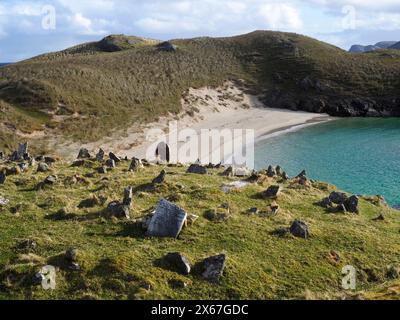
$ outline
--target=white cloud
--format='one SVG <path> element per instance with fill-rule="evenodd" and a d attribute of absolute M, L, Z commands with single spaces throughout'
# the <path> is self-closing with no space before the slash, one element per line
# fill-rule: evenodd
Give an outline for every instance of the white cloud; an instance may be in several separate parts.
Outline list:
<path fill-rule="evenodd" d="M 260 15 L 264 18 L 269 28 L 276 30 L 292 30 L 290 29 L 298 30 L 303 27 L 303 22 L 301 18 L 298 10 L 294 7 L 288 4 L 266 4 L 261 6 L 259 11 Z"/>

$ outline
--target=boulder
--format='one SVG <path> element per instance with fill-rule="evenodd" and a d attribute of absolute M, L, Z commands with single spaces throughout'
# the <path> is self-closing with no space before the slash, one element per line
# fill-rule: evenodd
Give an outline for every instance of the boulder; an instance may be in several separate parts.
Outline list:
<path fill-rule="evenodd" d="M 57 181 L 57 177 L 53 175 L 49 175 L 51 176 L 46 177 L 45 181 L 44 179 L 44 184 L 48 185 L 52 185 L 56 183 Z"/>
<path fill-rule="evenodd" d="M 38 165 L 37 172 L 43 172 L 41 173 L 49 171 L 49 167 L 46 163 L 42 162 L 41 161 Z"/>
<path fill-rule="evenodd" d="M 281 176 L 282 176 L 283 171 L 281 167 L 278 165 L 275 169 L 276 175 Z"/>
<path fill-rule="evenodd" d="M 189 261 L 185 256 L 180 253 L 169 253 L 165 256 L 165 260 L 173 269 L 174 270 L 183 275 L 189 275 L 191 270 L 191 265 Z"/>
<path fill-rule="evenodd" d="M 281 192 L 281 187 L 277 185 L 272 185 L 274 186 L 270 186 L 267 190 L 262 193 L 262 196 L 265 198 L 274 198 L 278 197 Z"/>
<path fill-rule="evenodd" d="M 175 52 L 177 51 L 177 47 L 170 42 L 168 40 L 157 45 L 157 49 L 160 51 L 169 52 Z"/>
<path fill-rule="evenodd" d="M 121 162 L 121 159 L 116 155 L 112 152 L 109 153 L 109 158 L 115 162 L 116 163 L 117 163 Z"/>
<path fill-rule="evenodd" d="M 286 172 L 283 172 L 282 175 L 282 179 L 285 180 L 289 180 L 290 178 Z"/>
<path fill-rule="evenodd" d="M 359 214 L 360 210 L 359 209 L 359 199 L 358 197 L 353 195 L 354 196 L 352 196 L 344 201 L 343 205 L 346 211 L 349 212 Z"/>
<path fill-rule="evenodd" d="M 187 213 L 183 209 L 168 201 L 163 198 L 159 203 L 151 220 L 149 224 L 147 232 L 147 236 L 152 237 L 166 237 L 177 238 L 179 235 L 187 218 Z"/>
<path fill-rule="evenodd" d="M 106 166 L 109 168 L 114 169 L 112 168 L 116 168 L 116 162 L 112 159 L 108 159 L 106 162 Z"/>
<path fill-rule="evenodd" d="M 219 254 L 221 255 L 213 256 L 208 258 L 203 261 L 203 266 L 204 270 L 202 274 L 202 277 L 206 280 L 214 284 L 218 284 L 220 283 L 220 279 L 223 273 L 225 267 L 226 255 L 224 254 Z"/>
<path fill-rule="evenodd" d="M 343 204 L 347 199 L 348 198 L 346 194 L 341 192 L 332 192 L 329 196 L 330 201 L 336 204 Z"/>
<path fill-rule="evenodd" d="M 307 239 L 309 236 L 309 229 L 306 223 L 303 222 L 299 220 L 295 220 L 292 224 L 290 228 L 290 232 L 293 236 L 298 237 L 305 239 Z"/>
<path fill-rule="evenodd" d="M 269 166 L 267 170 L 267 176 L 272 178 L 273 177 L 277 174 L 276 173 L 275 169 L 271 166 Z"/>
<path fill-rule="evenodd" d="M 111 216 L 118 218 L 125 218 L 130 219 L 130 209 L 132 204 L 133 196 L 133 187 L 129 187 L 124 190 L 124 198 L 122 204 L 118 201 L 114 201 L 109 204 L 107 208 L 107 213 Z"/>
<path fill-rule="evenodd" d="M 136 172 L 143 168 L 144 168 L 144 167 L 141 160 L 136 158 L 132 158 L 132 159 L 129 169 L 130 172 Z"/>
<path fill-rule="evenodd" d="M 100 162 L 104 161 L 105 154 L 104 150 L 100 148 L 97 154 L 96 155 L 96 161 Z"/>
<path fill-rule="evenodd" d="M 91 156 L 89 152 L 86 148 L 81 148 L 78 155 L 77 159 L 90 159 L 91 157 Z"/>
<path fill-rule="evenodd" d="M 300 174 L 295 177 L 298 178 L 303 178 L 307 176 L 306 172 L 304 169 Z"/>
<path fill-rule="evenodd" d="M 332 207 L 332 202 L 330 198 L 328 197 L 325 198 L 319 202 L 319 205 L 322 206 L 322 207 L 327 209 Z"/>
<path fill-rule="evenodd" d="M 162 184 L 165 180 L 166 175 L 166 171 L 164 170 L 162 170 L 160 174 L 154 179 L 153 178 L 152 184 Z"/>
<path fill-rule="evenodd" d="M 188 168 L 187 173 L 200 174 L 206 174 L 208 173 L 207 168 L 202 166 L 198 164 L 193 164 Z"/>

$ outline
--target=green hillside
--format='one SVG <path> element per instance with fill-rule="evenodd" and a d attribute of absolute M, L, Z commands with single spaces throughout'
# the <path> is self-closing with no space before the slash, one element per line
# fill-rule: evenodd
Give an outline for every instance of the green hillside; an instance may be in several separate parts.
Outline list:
<path fill-rule="evenodd" d="M 40 130 L 67 136 L 80 141 L 93 141 L 107 135 L 114 129 L 123 129 L 134 121 L 149 122 L 169 112 L 176 113 L 180 111 L 180 98 L 188 88 L 217 85 L 228 79 L 243 79 L 252 91 L 264 94 L 266 104 L 270 106 L 327 113 L 342 116 L 398 116 L 400 112 L 398 92 L 400 88 L 400 60 L 397 50 L 380 51 L 375 53 L 355 55 L 325 43 L 296 34 L 262 31 L 257 31 L 246 35 L 228 38 L 201 38 L 170 41 L 177 46 L 176 52 L 166 52 L 159 49 L 155 40 L 120 35 L 107 37 L 99 42 L 88 43 L 56 53 L 47 54 L 0 69 L 0 114 L 1 126 L 0 147 L 10 148 L 18 138 L 15 134 L 15 127 L 27 134 Z"/>
<path fill-rule="evenodd" d="M 267 177 L 265 170 L 252 177 L 246 187 L 224 193 L 221 186 L 241 179 L 221 176 L 223 169 L 210 169 L 208 175 L 189 174 L 186 167 L 149 165 L 138 172 L 128 172 L 129 162 L 121 161 L 116 169 L 100 174 L 97 169 L 104 164 L 87 160 L 77 166 L 61 161 L 52 164 L 47 172 L 37 174 L 37 165 L 27 168 L 25 172 L 8 176 L 4 185 L 0 185 L 0 200 L 9 202 L 0 206 L 0 299 L 280 299 L 398 299 L 400 295 L 399 268 L 399 212 L 389 208 L 377 197 L 360 197 L 359 214 L 339 212 L 321 207 L 318 203 L 336 189 L 327 184 L 302 178 L 283 181 L 281 177 Z M 143 223 L 162 197 L 185 209 L 191 220 L 176 239 L 147 237 Z M 222 253 L 226 255 L 225 267 L 219 284 L 213 284 L 202 277 L 203 259 Z M 111 216 L 106 209 L 111 200 L 122 200 L 124 188 L 133 186 L 134 194 L 129 219 Z M 56 267 L 56 289 L 46 291 L 35 280 L 35 276 L 45 264 Z M 189 259 L 192 269 L 189 275 L 183 275 L 166 263 L 165 256 L 171 252 L 179 252 Z M 357 271 L 357 286 L 355 290 L 343 290 L 342 285 L 342 267 L 352 265 Z M 295 220 L 302 220 L 309 228 L 309 237 L 305 239 L 289 234 L 288 229 Z M 278 185 L 283 189 L 276 199 L 264 199 L 262 193 L 271 185 Z M 151 186 L 152 181 L 162 169 L 166 170 L 165 182 Z M 75 248 L 74 265 L 69 261 L 71 254 L 65 253 L 71 248 Z M 3 162 L 0 166 L 11 170 L 14 164 Z M 274 215 L 270 209 L 276 207 L 280 210 Z M 384 220 L 375 219 L 383 213 Z"/>

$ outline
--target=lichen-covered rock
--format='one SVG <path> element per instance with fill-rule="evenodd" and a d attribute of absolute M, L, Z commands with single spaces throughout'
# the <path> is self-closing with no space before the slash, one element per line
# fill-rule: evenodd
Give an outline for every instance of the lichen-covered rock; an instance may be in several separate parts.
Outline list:
<path fill-rule="evenodd" d="M 213 256 L 208 258 L 203 261 L 204 272 L 202 273 L 202 277 L 206 280 L 214 284 L 218 284 L 220 283 L 220 279 L 223 274 L 223 272 L 225 267 L 226 255 L 224 254 L 219 254 L 221 255 Z"/>
<path fill-rule="evenodd" d="M 168 201 L 163 198 L 159 203 L 151 220 L 149 224 L 147 232 L 147 236 L 152 237 L 166 237 L 177 238 L 179 235 L 187 218 L 187 213 L 183 209 Z"/>
<path fill-rule="evenodd" d="M 173 269 L 181 274 L 186 275 L 190 274 L 191 269 L 191 265 L 187 257 L 186 257 L 180 253 L 168 253 L 165 257 L 166 262 L 170 265 Z"/>
<path fill-rule="evenodd" d="M 309 228 L 307 224 L 299 220 L 295 220 L 292 224 L 290 228 L 290 232 L 293 236 L 298 237 L 305 239 L 307 239 L 309 236 Z"/>

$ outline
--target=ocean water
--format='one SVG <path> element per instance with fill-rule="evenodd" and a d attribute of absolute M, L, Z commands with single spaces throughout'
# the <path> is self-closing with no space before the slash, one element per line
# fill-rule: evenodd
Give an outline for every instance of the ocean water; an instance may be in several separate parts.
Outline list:
<path fill-rule="evenodd" d="M 371 195 L 383 195 L 389 204 L 396 206 L 400 206 L 400 119 L 396 118 L 382 119 L 360 118 L 350 119 L 341 119 L 308 127 L 264 140 L 256 144 L 255 157 L 257 169 L 265 168 L 269 165 L 280 165 L 292 176 L 297 175 L 305 168 L 310 178 L 331 183 L 346 191 L 356 194 Z"/>

